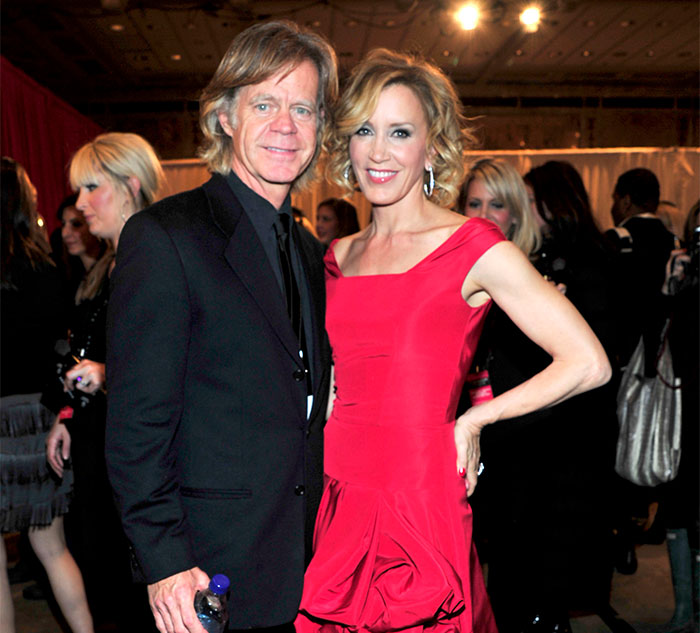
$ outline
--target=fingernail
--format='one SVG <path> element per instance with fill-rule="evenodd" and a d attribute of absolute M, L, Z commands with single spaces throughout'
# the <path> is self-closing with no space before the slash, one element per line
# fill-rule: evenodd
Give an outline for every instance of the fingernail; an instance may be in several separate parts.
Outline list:
<path fill-rule="evenodd" d="M 462 467 L 461 466 L 458 470 L 458 473 L 460 477 L 465 477 L 466 475 L 466 469 Z"/>

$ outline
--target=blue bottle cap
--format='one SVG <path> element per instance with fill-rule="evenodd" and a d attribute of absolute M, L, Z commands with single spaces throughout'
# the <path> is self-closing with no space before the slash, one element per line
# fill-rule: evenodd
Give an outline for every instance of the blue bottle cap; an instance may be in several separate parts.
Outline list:
<path fill-rule="evenodd" d="M 210 591 L 218 595 L 222 595 L 226 593 L 230 587 L 230 583 L 229 579 L 226 575 L 222 574 L 217 574 L 212 577 L 210 581 L 209 586 Z"/>

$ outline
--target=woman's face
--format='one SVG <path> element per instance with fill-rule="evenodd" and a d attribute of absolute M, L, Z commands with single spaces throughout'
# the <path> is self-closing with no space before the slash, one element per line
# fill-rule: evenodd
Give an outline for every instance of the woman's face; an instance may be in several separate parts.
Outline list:
<path fill-rule="evenodd" d="M 61 234 L 63 242 L 69 254 L 73 256 L 92 255 L 99 250 L 99 242 L 90 232 L 82 212 L 75 207 L 71 206 L 64 209 L 62 215 L 62 223 Z"/>
<path fill-rule="evenodd" d="M 426 147 L 428 127 L 421 103 L 415 93 L 405 85 L 395 84 L 382 90 L 376 109 L 367 122 L 358 129 L 350 140 L 350 155 L 355 176 L 364 195 L 373 206 L 388 206 L 405 199 L 407 195 L 422 196 L 422 189 L 424 172 L 429 162 Z"/>
<path fill-rule="evenodd" d="M 510 209 L 506 207 L 503 201 L 493 195 L 486 186 L 485 182 L 479 178 L 472 180 L 468 187 L 465 214 L 469 217 L 478 217 L 487 219 L 497 224 L 503 233 L 507 235 L 514 223 L 514 219 Z"/>
<path fill-rule="evenodd" d="M 334 210 L 330 206 L 323 205 L 318 207 L 316 217 L 316 231 L 319 241 L 326 245 L 330 244 L 337 235 L 339 230 L 338 220 Z"/>
<path fill-rule="evenodd" d="M 116 188 L 111 180 L 102 173 L 98 171 L 93 179 L 80 187 L 76 207 L 83 212 L 86 221 L 92 234 L 104 239 L 117 240 L 127 218 L 131 211 L 131 207 L 126 188 Z"/>

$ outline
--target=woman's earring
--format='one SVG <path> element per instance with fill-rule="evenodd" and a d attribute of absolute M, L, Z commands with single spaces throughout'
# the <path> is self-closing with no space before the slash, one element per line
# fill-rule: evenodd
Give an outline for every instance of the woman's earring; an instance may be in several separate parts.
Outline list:
<path fill-rule="evenodd" d="M 434 174 L 433 170 L 432 165 L 429 165 L 427 169 L 429 176 L 429 183 L 424 183 L 423 188 L 426 195 L 429 199 L 431 197 L 434 190 L 435 183 Z"/>
<path fill-rule="evenodd" d="M 343 173 L 345 180 L 349 180 L 350 174 L 350 166 L 346 166 L 346 167 Z"/>

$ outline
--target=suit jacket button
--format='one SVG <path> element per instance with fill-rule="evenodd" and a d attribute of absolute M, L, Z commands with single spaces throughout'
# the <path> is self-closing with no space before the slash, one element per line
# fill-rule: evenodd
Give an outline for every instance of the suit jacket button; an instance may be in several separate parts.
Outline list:
<path fill-rule="evenodd" d="M 295 495 L 299 496 L 303 496 L 305 493 L 305 487 L 302 485 L 296 485 L 294 491 Z"/>
<path fill-rule="evenodd" d="M 300 369 L 296 369 L 293 373 L 293 377 L 295 381 L 300 382 L 304 380 L 305 376 L 305 370 Z"/>

